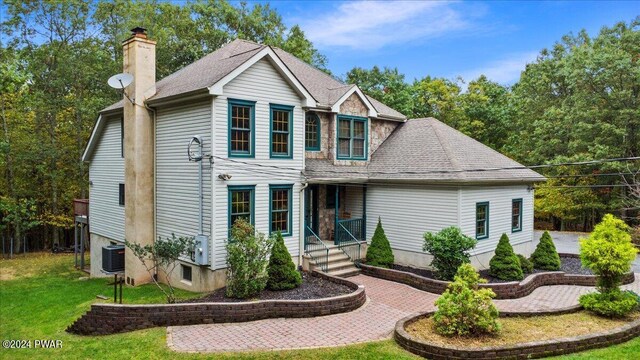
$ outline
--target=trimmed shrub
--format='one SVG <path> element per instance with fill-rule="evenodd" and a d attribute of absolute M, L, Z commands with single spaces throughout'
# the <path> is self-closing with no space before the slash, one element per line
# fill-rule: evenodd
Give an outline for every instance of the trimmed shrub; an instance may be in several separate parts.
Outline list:
<path fill-rule="evenodd" d="M 302 280 L 301 274 L 297 269 L 285 244 L 281 233 L 279 231 L 275 237 L 275 241 L 272 248 L 267 269 L 268 279 L 267 284 L 267 288 L 275 291 L 292 289 L 297 287 L 301 284 Z"/>
<path fill-rule="evenodd" d="M 561 262 L 555 246 L 549 233 L 545 231 L 542 236 L 536 248 L 531 257 L 531 261 L 533 262 L 534 268 L 542 270 L 556 271 L 560 269 Z"/>
<path fill-rule="evenodd" d="M 366 261 L 368 265 L 377 266 L 388 268 L 392 266 L 394 262 L 394 256 L 388 240 L 385 234 L 381 223 L 381 219 L 379 217 L 378 223 L 371 241 L 371 244 L 367 247 Z"/>
<path fill-rule="evenodd" d="M 469 250 L 473 249 L 477 243 L 476 239 L 464 235 L 459 228 L 453 226 L 444 229 L 435 234 L 429 232 L 424 234 L 424 241 L 423 250 L 434 256 L 430 265 L 435 268 L 438 279 L 452 281 L 458 269 L 462 264 L 470 262 Z"/>
<path fill-rule="evenodd" d="M 579 302 L 584 308 L 603 316 L 612 317 L 623 317 L 638 307 L 638 298 L 632 293 L 619 290 L 623 275 L 630 271 L 632 262 L 635 258 L 638 251 L 631 242 L 630 228 L 626 223 L 610 214 L 606 214 L 601 222 L 595 226 L 594 230 L 589 237 L 580 239 L 580 257 L 583 265 L 593 271 L 597 276 L 597 286 L 598 292 L 581 296 Z"/>
<path fill-rule="evenodd" d="M 234 224 L 231 230 L 231 238 L 226 242 L 227 258 L 227 277 L 226 296 L 234 298 L 247 298 L 255 296 L 261 292 L 265 288 L 267 281 L 266 266 L 268 262 L 267 257 L 270 252 L 273 242 L 273 237 L 266 238 L 264 234 L 255 232 L 254 226 L 243 219 L 239 219 Z"/>
<path fill-rule="evenodd" d="M 534 267 L 532 262 L 523 255 L 519 254 L 517 254 L 517 256 L 520 262 L 520 266 L 522 270 L 523 273 L 527 273 L 528 274 L 533 272 Z"/>
<path fill-rule="evenodd" d="M 503 280 L 522 280 L 524 276 L 520 261 L 518 257 L 514 252 L 512 246 L 510 245 L 508 236 L 504 233 L 500 239 L 495 251 L 495 254 L 490 261 L 490 267 L 489 272 L 491 276 Z"/>
<path fill-rule="evenodd" d="M 461 265 L 456 274 L 454 280 L 447 289 L 435 302 L 437 309 L 433 316 L 436 333 L 447 336 L 457 336 L 490 334 L 499 332 L 501 326 L 497 321 L 499 313 L 491 299 L 495 297 L 495 293 L 490 288 L 478 289 L 478 284 L 487 281 L 480 278 L 474 267 L 467 263 Z"/>
<path fill-rule="evenodd" d="M 583 295 L 579 298 L 579 302 L 585 309 L 593 312 L 599 315 L 607 317 L 623 317 L 638 308 L 638 298 L 636 294 L 630 291 L 620 291 L 618 288 L 604 293 L 599 292 Z"/>

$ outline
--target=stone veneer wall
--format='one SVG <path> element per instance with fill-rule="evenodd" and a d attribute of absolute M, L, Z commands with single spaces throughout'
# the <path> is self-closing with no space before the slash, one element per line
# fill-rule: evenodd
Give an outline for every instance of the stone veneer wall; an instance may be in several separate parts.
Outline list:
<path fill-rule="evenodd" d="M 161 326 L 175 326 L 214 323 L 242 322 L 281 317 L 294 318 L 313 317 L 347 312 L 352 311 L 362 306 L 366 301 L 365 287 L 344 279 L 315 271 L 311 274 L 344 285 L 355 291 L 349 294 L 328 298 L 308 300 L 271 300 L 230 303 L 191 303 L 169 304 L 128 305 L 114 304 L 94 304 L 89 311 L 67 328 L 67 332 L 84 335 L 104 335 L 131 331 Z"/>
<path fill-rule="evenodd" d="M 512 345 L 472 348 L 465 348 L 441 345 L 436 345 L 415 337 L 406 332 L 406 326 L 425 317 L 431 316 L 434 312 L 430 312 L 416 316 L 412 315 L 397 322 L 395 327 L 394 338 L 401 347 L 415 354 L 434 360 L 491 359 L 521 359 L 536 358 L 567 354 L 597 348 L 607 347 L 627 341 L 640 335 L 640 320 L 636 320 L 620 327 L 592 334 L 573 337 L 531 342 Z"/>
<path fill-rule="evenodd" d="M 383 120 L 370 120 L 369 149 L 369 158 L 397 127 L 399 123 L 398 122 Z"/>
<path fill-rule="evenodd" d="M 321 240 L 328 241 L 333 237 L 331 235 L 334 230 L 335 220 L 335 208 L 326 209 L 327 185 L 319 185 L 318 198 L 318 228 L 319 232 L 318 236 L 320 236 Z M 341 190 L 339 194 L 340 197 L 339 201 L 340 205 L 339 212 L 343 209 L 345 201 L 345 192 Z"/>
<path fill-rule="evenodd" d="M 519 282 L 515 282 L 484 284 L 479 285 L 480 288 L 491 288 L 496 294 L 496 299 L 511 299 L 523 297 L 529 295 L 537 288 L 542 286 L 559 285 L 596 286 L 596 275 L 586 275 L 568 274 L 560 271 L 531 274 L 523 280 Z M 446 289 L 450 282 L 420 276 L 413 273 L 361 264 L 360 266 L 363 274 L 405 284 L 420 290 L 438 294 L 443 293 Z M 623 277 L 623 284 L 627 284 L 632 283 L 635 279 L 634 273 L 632 271 Z M 559 254 L 565 257 L 576 257 L 579 255 L 573 254 Z"/>

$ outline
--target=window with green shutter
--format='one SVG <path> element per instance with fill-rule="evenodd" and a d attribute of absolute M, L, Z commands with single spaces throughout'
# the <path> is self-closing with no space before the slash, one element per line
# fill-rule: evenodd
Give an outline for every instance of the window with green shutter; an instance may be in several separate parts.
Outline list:
<path fill-rule="evenodd" d="M 367 118 L 358 117 L 352 116 L 338 115 L 337 134 L 337 159 L 356 160 L 367 160 L 367 141 L 368 135 L 367 122 Z"/>
<path fill-rule="evenodd" d="M 489 237 L 489 202 L 482 202 L 476 204 L 476 239 L 484 239 Z"/>

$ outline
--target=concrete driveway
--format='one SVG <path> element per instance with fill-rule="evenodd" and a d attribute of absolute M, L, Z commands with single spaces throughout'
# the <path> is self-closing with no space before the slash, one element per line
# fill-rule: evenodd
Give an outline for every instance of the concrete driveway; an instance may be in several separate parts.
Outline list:
<path fill-rule="evenodd" d="M 570 232 L 550 231 L 550 235 L 551 235 L 558 252 L 563 253 L 572 253 L 579 254 L 579 244 L 578 239 L 582 237 L 587 237 L 590 233 L 574 232 Z M 640 273 L 640 253 L 632 264 L 632 268 L 633 272 Z M 540 231 L 536 230 L 534 237 L 534 246 L 537 244 L 544 231 Z"/>

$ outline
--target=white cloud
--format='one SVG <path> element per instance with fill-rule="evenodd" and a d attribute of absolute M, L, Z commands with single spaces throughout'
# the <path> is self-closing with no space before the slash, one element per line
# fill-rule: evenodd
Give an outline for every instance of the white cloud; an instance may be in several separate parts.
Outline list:
<path fill-rule="evenodd" d="M 337 46 L 361 50 L 376 50 L 390 44 L 405 43 L 413 40 L 431 38 L 468 28 L 469 24 L 460 11 L 455 9 L 452 2 L 426 1 L 354 1 L 340 4 L 334 11 L 316 16 L 300 21 L 301 26 L 309 38 L 320 48 Z M 468 17 L 473 16 L 469 13 L 464 14 Z"/>
<path fill-rule="evenodd" d="M 452 77 L 460 76 L 468 83 L 469 81 L 477 79 L 480 75 L 484 75 L 490 80 L 505 85 L 511 85 L 519 79 L 521 72 L 525 70 L 526 64 L 531 63 L 535 61 L 539 52 L 535 51 L 525 52 L 512 54 L 502 59 L 490 62 L 487 65 L 452 75 Z"/>

